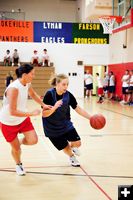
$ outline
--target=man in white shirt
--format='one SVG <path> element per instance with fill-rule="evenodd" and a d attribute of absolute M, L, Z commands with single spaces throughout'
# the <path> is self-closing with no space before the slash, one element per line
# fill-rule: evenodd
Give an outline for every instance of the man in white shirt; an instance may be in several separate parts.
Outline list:
<path fill-rule="evenodd" d="M 32 58 L 31 63 L 32 64 L 36 66 L 40 65 L 39 64 L 39 60 L 38 51 L 36 50 L 34 50 Z"/>
<path fill-rule="evenodd" d="M 122 78 L 122 88 L 123 100 L 119 103 L 126 104 L 127 104 L 127 99 L 128 91 L 129 83 L 130 75 L 129 74 L 129 70 L 126 70 L 125 73 Z"/>
<path fill-rule="evenodd" d="M 49 64 L 49 55 L 47 53 L 47 49 L 44 49 L 43 52 L 44 52 L 42 58 L 42 66 L 47 66 L 48 68 Z"/>
<path fill-rule="evenodd" d="M 8 64 L 9 67 L 11 64 L 11 59 L 10 50 L 8 50 L 7 49 L 6 54 L 4 57 L 4 66 L 6 66 Z"/>
<path fill-rule="evenodd" d="M 109 77 L 108 72 L 105 72 L 104 75 L 103 83 L 104 97 L 107 98 L 108 98 L 109 84 Z"/>
<path fill-rule="evenodd" d="M 17 49 L 14 49 L 14 52 L 12 58 L 12 66 L 16 65 L 20 66 L 20 60 L 19 56 L 18 51 Z"/>
<path fill-rule="evenodd" d="M 109 95 L 110 95 L 109 99 L 112 100 L 114 99 L 115 87 L 115 77 L 113 71 L 110 71 L 109 74 Z"/>
<path fill-rule="evenodd" d="M 90 98 L 92 96 L 93 84 L 93 77 L 88 69 L 86 73 L 84 76 L 85 85 L 86 89 L 86 99 L 89 95 Z"/>
<path fill-rule="evenodd" d="M 104 99 L 103 101 L 103 80 L 99 75 L 99 73 L 96 73 L 98 86 L 98 91 L 99 101 L 98 99 L 97 103 L 103 103 Z"/>
<path fill-rule="evenodd" d="M 130 70 L 129 72 L 130 78 L 128 83 L 129 85 L 129 90 L 128 88 L 129 92 L 128 90 L 127 104 L 132 105 L 133 103 L 133 70 Z"/>

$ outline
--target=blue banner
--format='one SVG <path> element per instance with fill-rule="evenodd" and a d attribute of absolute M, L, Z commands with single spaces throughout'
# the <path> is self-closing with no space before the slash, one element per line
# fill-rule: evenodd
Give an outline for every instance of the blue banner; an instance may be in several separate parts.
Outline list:
<path fill-rule="evenodd" d="M 51 43 L 72 43 L 72 23 L 53 22 L 34 22 L 34 42 Z"/>

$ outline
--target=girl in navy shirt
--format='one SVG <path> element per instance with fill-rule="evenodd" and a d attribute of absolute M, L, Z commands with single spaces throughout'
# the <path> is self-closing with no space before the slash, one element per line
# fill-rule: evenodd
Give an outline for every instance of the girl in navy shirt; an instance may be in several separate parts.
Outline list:
<path fill-rule="evenodd" d="M 51 77 L 50 83 L 53 87 L 53 88 L 47 91 L 44 97 L 43 102 L 47 104 L 48 103 L 52 105 L 53 106 L 51 110 L 44 110 L 42 114 L 43 114 L 42 120 L 43 122 L 44 133 L 58 150 L 63 150 L 65 154 L 69 155 L 71 165 L 75 167 L 80 166 L 79 162 L 78 161 L 75 156 L 75 155 L 79 155 L 78 147 L 82 146 L 81 145 L 81 140 L 79 135 L 78 134 L 71 121 L 70 111 L 70 107 L 71 107 L 80 115 L 87 119 L 90 119 L 90 115 L 83 109 L 79 106 L 74 96 L 67 90 L 68 86 L 68 77 L 64 74 L 60 74 L 56 76 L 52 78 Z"/>

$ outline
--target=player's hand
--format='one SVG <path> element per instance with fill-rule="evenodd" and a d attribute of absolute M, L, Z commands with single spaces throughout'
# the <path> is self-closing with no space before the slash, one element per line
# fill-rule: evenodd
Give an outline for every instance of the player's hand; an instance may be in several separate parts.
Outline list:
<path fill-rule="evenodd" d="M 55 103 L 54 107 L 56 110 L 59 106 L 60 108 L 63 103 L 63 101 L 61 100 L 59 100 Z"/>
<path fill-rule="evenodd" d="M 43 107 L 44 112 L 45 110 L 49 110 L 54 106 L 43 104 L 42 109 Z"/>
<path fill-rule="evenodd" d="M 41 112 L 41 110 L 37 109 L 31 112 L 32 117 L 33 116 L 36 116 L 40 114 Z"/>

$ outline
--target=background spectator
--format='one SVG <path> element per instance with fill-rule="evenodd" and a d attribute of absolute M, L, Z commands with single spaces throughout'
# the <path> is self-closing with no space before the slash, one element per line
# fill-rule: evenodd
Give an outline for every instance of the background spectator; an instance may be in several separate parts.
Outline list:
<path fill-rule="evenodd" d="M 98 99 L 97 103 L 103 103 L 103 81 L 101 77 L 100 78 L 99 73 L 96 73 L 98 86 L 98 91 L 99 101 Z"/>
<path fill-rule="evenodd" d="M 105 72 L 103 82 L 103 83 L 104 97 L 107 98 L 108 98 L 109 84 L 109 76 L 107 72 Z"/>
<path fill-rule="evenodd" d="M 14 49 L 14 52 L 12 58 L 12 66 L 16 65 L 20 66 L 20 60 L 19 56 L 18 51 L 17 49 Z"/>
<path fill-rule="evenodd" d="M 90 98 L 92 96 L 93 82 L 93 76 L 91 75 L 89 70 L 87 70 L 85 75 L 84 76 L 85 85 L 86 89 L 86 99 L 89 95 Z"/>
<path fill-rule="evenodd" d="M 5 84 L 6 87 L 8 87 L 8 86 L 12 81 L 13 83 L 14 78 L 13 80 L 13 74 L 11 70 L 10 73 L 9 71 L 6 77 Z"/>
<path fill-rule="evenodd" d="M 47 53 L 47 49 L 44 49 L 43 51 L 42 62 L 42 66 L 49 66 L 49 55 Z"/>
<path fill-rule="evenodd" d="M 115 77 L 112 71 L 110 72 L 109 73 L 109 94 L 110 94 L 109 98 L 110 100 L 114 99 L 115 87 Z"/>
<path fill-rule="evenodd" d="M 129 105 L 133 103 L 133 70 L 130 70 L 129 72 L 130 78 L 128 84 L 129 84 L 128 95 L 127 100 L 127 104 L 129 104 Z"/>
<path fill-rule="evenodd" d="M 4 66 L 8 65 L 9 67 L 11 64 L 11 59 L 10 50 L 6 50 L 6 55 L 4 57 Z"/>
<path fill-rule="evenodd" d="M 129 87 L 128 89 L 129 85 L 130 75 L 129 74 L 129 70 L 126 70 L 125 73 L 122 78 L 122 88 L 123 100 L 119 103 L 126 104 L 127 104 L 127 99 L 128 91 Z"/>
<path fill-rule="evenodd" d="M 31 62 L 33 65 L 37 65 L 38 67 L 39 63 L 39 60 L 38 51 L 36 50 L 34 50 Z"/>

